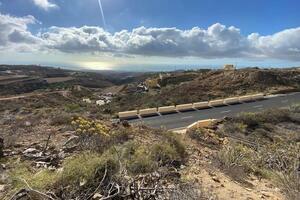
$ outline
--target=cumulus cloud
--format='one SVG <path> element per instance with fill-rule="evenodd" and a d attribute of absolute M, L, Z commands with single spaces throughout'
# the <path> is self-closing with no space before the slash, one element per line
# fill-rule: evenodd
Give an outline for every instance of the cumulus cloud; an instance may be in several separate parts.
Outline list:
<path fill-rule="evenodd" d="M 124 30 L 113 33 L 108 32 L 97 26 L 69 27 L 51 27 L 37 34 L 33 34 L 28 30 L 28 25 L 36 22 L 35 18 L 31 16 L 21 17 L 14 17 L 0 14 L 0 47 L 5 48 L 9 48 L 17 46 L 25 46 L 30 44 L 32 48 L 44 51 L 54 51 L 68 53 L 92 53 L 96 55 L 109 53 L 113 56 L 122 55 L 122 57 L 139 55 L 146 56 L 177 57 L 221 58 L 270 58 L 292 60 L 300 60 L 300 28 L 287 29 L 272 35 L 263 36 L 257 33 L 253 33 L 247 36 L 242 35 L 239 29 L 232 26 L 228 27 L 218 23 L 212 25 L 206 29 L 197 27 L 187 30 L 183 30 L 175 28 L 151 28 L 141 27 L 131 30 Z"/>
<path fill-rule="evenodd" d="M 26 46 L 30 44 L 35 44 L 39 45 L 41 41 L 38 37 L 34 36 L 29 30 L 28 32 L 28 25 L 37 23 L 37 20 L 32 16 L 26 16 L 21 18 L 8 15 L 1 15 L 0 13 L 0 49 L 8 49 L 12 48 L 17 49 L 26 49 L 25 45 Z"/>
<path fill-rule="evenodd" d="M 58 6 L 54 3 L 48 1 L 50 0 L 32 0 L 35 5 L 44 10 L 49 11 L 47 10 L 58 8 Z"/>
<path fill-rule="evenodd" d="M 252 34 L 248 36 L 248 40 L 250 41 L 251 47 L 256 49 L 261 56 L 268 57 L 292 60 L 300 60 L 300 27 L 297 27 L 299 28 L 287 29 L 282 31 L 274 34 L 272 35 L 265 36 L 261 36 L 257 33 Z"/>

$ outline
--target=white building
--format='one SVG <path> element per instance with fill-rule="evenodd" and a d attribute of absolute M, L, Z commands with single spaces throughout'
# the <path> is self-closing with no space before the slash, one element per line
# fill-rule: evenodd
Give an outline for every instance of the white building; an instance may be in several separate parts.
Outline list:
<path fill-rule="evenodd" d="M 101 106 L 106 104 L 107 103 L 103 100 L 97 100 L 96 103 L 96 105 Z"/>
<path fill-rule="evenodd" d="M 83 102 L 91 104 L 93 102 L 88 98 L 83 98 Z"/>
<path fill-rule="evenodd" d="M 232 64 L 228 64 L 224 65 L 224 70 L 227 71 L 232 71 L 236 69 L 236 67 Z"/>

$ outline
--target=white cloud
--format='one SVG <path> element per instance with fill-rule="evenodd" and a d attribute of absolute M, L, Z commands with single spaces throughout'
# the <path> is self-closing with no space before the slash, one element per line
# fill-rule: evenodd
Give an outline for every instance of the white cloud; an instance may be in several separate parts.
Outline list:
<path fill-rule="evenodd" d="M 29 44 L 33 45 L 31 44 L 39 45 L 41 41 L 41 39 L 35 36 L 30 32 L 28 30 L 28 25 L 31 24 L 37 23 L 37 20 L 32 16 L 26 16 L 21 18 L 8 15 L 1 15 L 0 13 L 0 50 L 3 50 L 12 49 L 24 51 Z"/>
<path fill-rule="evenodd" d="M 44 10 L 49 11 L 47 10 L 58 8 L 58 6 L 54 3 L 53 3 L 48 0 L 32 0 L 35 5 Z"/>
<path fill-rule="evenodd" d="M 11 49 L 32 50 L 72 53 L 90 53 L 96 55 L 105 54 L 109 53 L 113 56 L 122 55 L 122 57 L 139 55 L 144 56 L 177 57 L 219 58 L 265 58 L 289 60 L 295 60 L 300 61 L 300 28 L 288 29 L 282 31 L 271 35 L 262 36 L 257 33 L 253 33 L 247 36 L 242 35 L 239 29 L 233 26 L 227 27 L 221 24 L 217 23 L 205 29 L 197 27 L 187 30 L 183 30 L 175 28 L 149 28 L 141 27 L 131 30 L 124 30 L 114 33 L 110 33 L 99 27 L 85 26 L 77 28 L 75 27 L 51 27 L 37 34 L 31 33 L 28 28 L 29 24 L 36 23 L 36 19 L 32 16 L 20 17 L 15 17 L 0 14 L 0 49 Z"/>

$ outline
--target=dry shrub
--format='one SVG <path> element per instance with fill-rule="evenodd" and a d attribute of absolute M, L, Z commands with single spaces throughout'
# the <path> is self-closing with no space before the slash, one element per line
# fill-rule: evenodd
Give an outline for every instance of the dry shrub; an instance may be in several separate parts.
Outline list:
<path fill-rule="evenodd" d="M 289 110 L 287 109 L 269 109 L 271 110 L 267 110 L 260 113 L 243 113 L 238 116 L 239 117 L 234 118 L 234 122 L 235 121 L 239 123 L 242 123 L 246 125 L 248 129 L 254 129 L 260 126 L 261 124 L 266 123 L 271 123 L 273 124 L 281 122 L 291 121 L 290 114 Z"/>
<path fill-rule="evenodd" d="M 230 143 L 230 144 L 223 147 L 218 153 L 218 158 L 222 165 L 223 166 L 224 166 L 228 169 L 235 167 L 243 167 L 245 171 L 250 172 L 254 172 L 256 169 L 256 165 L 254 158 L 257 156 L 255 151 L 248 147 L 244 145 L 236 143 Z"/>
<path fill-rule="evenodd" d="M 153 159 L 154 160 L 159 163 L 160 166 L 169 165 L 176 161 L 181 162 L 181 157 L 180 155 L 175 148 L 168 143 L 157 143 L 159 144 L 154 144 L 151 149 L 151 155 Z"/>
<path fill-rule="evenodd" d="M 210 146 L 208 147 L 215 148 L 219 148 L 220 146 L 223 142 L 224 141 L 221 135 L 221 134 L 214 132 L 213 130 L 201 128 L 197 128 L 197 129 L 188 130 L 187 134 L 191 139 L 195 140 L 203 145 Z"/>
<path fill-rule="evenodd" d="M 70 114 L 64 113 L 57 113 L 51 120 L 50 125 L 53 126 L 67 125 L 71 123 L 72 117 Z"/>
<path fill-rule="evenodd" d="M 189 183 L 190 184 L 181 184 L 169 193 L 169 197 L 165 199 L 178 200 L 216 200 L 218 199 L 216 195 L 211 191 L 206 191 L 208 190 L 204 189 L 202 185 L 197 184 L 193 184 Z"/>
<path fill-rule="evenodd" d="M 226 121 L 224 125 L 223 132 L 225 132 L 227 134 L 245 133 L 246 133 L 247 124 L 246 126 L 244 123 L 240 122 Z"/>
<path fill-rule="evenodd" d="M 292 143 L 271 143 L 273 144 L 266 145 L 258 149 L 259 160 L 260 161 L 256 164 L 262 168 L 265 168 L 269 170 L 281 171 L 282 172 L 289 173 L 295 169 L 295 163 L 297 163 L 300 157 L 299 156 L 300 148 L 300 144 Z"/>
<path fill-rule="evenodd" d="M 295 171 L 287 173 L 278 172 L 274 174 L 274 176 L 278 185 L 282 188 L 283 191 L 290 200 L 298 200 L 300 196 L 300 175 L 298 170 L 295 170 Z"/>
<path fill-rule="evenodd" d="M 14 147 L 17 141 L 18 136 L 15 134 L 11 133 L 5 137 L 4 140 L 4 145 L 7 149 L 8 148 Z"/>

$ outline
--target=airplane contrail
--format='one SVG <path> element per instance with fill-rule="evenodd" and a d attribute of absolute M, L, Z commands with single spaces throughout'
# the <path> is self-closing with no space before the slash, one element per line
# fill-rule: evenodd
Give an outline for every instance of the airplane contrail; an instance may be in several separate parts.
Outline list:
<path fill-rule="evenodd" d="M 101 0 L 98 0 L 98 2 L 101 14 L 103 22 L 104 29 L 106 29 L 106 24 L 105 17 L 102 6 Z"/>

